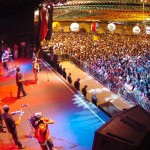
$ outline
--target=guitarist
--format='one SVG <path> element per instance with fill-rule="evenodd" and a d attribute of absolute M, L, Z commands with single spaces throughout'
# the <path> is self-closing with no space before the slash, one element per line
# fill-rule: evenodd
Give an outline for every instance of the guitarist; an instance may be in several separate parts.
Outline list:
<path fill-rule="evenodd" d="M 11 113 L 13 114 L 9 113 L 10 108 L 9 110 L 9 107 L 6 105 L 5 104 L 3 108 L 4 112 L 3 115 L 2 115 L 6 125 L 9 133 L 11 134 L 15 144 L 20 148 L 18 149 L 24 149 L 24 147 L 23 147 L 21 142 L 20 142 L 18 137 L 16 125 L 17 126 L 20 124 L 21 118 L 22 113 L 20 113 L 20 116 L 18 121 L 15 121 L 12 116 L 12 115 L 16 113 Z"/>
<path fill-rule="evenodd" d="M 19 98 L 22 98 L 20 96 L 21 91 L 24 97 L 25 96 L 27 95 L 24 89 L 23 83 L 24 79 L 23 81 L 23 75 L 20 71 L 20 67 L 17 67 L 16 72 L 17 70 L 16 77 L 16 83 L 18 87 L 17 98 L 21 99 Z"/>
<path fill-rule="evenodd" d="M 6 74 L 8 70 L 8 64 L 9 58 L 9 54 L 7 50 L 4 50 L 3 54 L 2 55 L 2 59 L 1 57 L 3 67 L 4 69 L 4 74 Z"/>

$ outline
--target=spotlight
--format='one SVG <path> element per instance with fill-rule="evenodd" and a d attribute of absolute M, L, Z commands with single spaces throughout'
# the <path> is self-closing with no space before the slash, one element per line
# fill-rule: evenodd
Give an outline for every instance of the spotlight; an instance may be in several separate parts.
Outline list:
<path fill-rule="evenodd" d="M 47 8 L 50 8 L 52 6 L 48 5 Z"/>

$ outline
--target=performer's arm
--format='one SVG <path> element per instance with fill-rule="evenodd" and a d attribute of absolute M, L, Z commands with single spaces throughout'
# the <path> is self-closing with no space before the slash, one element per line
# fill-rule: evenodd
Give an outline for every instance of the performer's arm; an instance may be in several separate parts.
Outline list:
<path fill-rule="evenodd" d="M 19 119 L 16 121 L 15 122 L 16 125 L 19 126 L 21 121 L 21 118 L 24 112 L 21 110 L 22 111 L 11 112 L 11 115 L 19 114 Z"/>
<path fill-rule="evenodd" d="M 55 122 L 55 121 L 48 118 L 44 118 L 44 120 L 43 120 L 45 124 L 54 124 Z"/>

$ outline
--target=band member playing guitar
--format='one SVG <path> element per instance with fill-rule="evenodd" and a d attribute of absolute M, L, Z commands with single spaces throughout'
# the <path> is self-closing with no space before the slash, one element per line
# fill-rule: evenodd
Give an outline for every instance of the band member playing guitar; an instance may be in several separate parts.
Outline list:
<path fill-rule="evenodd" d="M 9 113 L 10 108 L 9 107 L 8 105 L 4 105 L 3 109 L 4 111 L 3 115 L 2 115 L 7 127 L 9 133 L 11 134 L 15 144 L 20 148 L 18 149 L 24 149 L 24 147 L 23 147 L 21 142 L 20 142 L 18 137 L 16 125 L 17 127 L 20 123 L 22 114 L 23 114 L 21 110 L 20 112 L 20 116 L 18 121 L 15 121 L 12 116 L 13 115 L 18 113 L 16 113 L 12 112 L 14 113 Z"/>
<path fill-rule="evenodd" d="M 4 74 L 6 74 L 8 70 L 8 64 L 9 58 L 9 54 L 7 50 L 4 50 L 3 54 L 2 55 L 2 59 L 1 57 L 3 67 L 4 69 Z"/>
<path fill-rule="evenodd" d="M 35 83 L 36 83 L 40 82 L 38 80 L 38 72 L 40 71 L 40 67 L 38 61 L 37 63 L 37 59 L 36 56 L 33 60 L 33 71 L 35 79 Z"/>

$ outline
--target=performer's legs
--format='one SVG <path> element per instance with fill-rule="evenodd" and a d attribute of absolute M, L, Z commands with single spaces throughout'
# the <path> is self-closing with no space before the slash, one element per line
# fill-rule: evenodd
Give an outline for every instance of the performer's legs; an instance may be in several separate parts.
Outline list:
<path fill-rule="evenodd" d="M 7 75 L 8 67 L 8 63 L 7 62 L 3 62 L 4 74 L 5 75 Z"/>
<path fill-rule="evenodd" d="M 18 87 L 17 97 L 20 98 L 21 89 L 21 85 L 17 85 Z"/>
<path fill-rule="evenodd" d="M 45 142 L 43 143 L 39 143 L 42 149 L 43 150 L 48 150 L 46 143 Z"/>
<path fill-rule="evenodd" d="M 19 148 L 23 147 L 22 146 L 21 142 L 20 142 L 18 137 L 17 132 L 13 132 L 15 133 L 10 133 L 12 134 L 12 138 L 13 138 L 15 144 L 18 145 Z"/>
<path fill-rule="evenodd" d="M 35 81 L 35 83 L 38 83 L 38 75 L 37 71 L 34 71 Z"/>
<path fill-rule="evenodd" d="M 21 86 L 21 91 L 25 97 L 27 95 L 24 89 L 23 83 Z"/>
<path fill-rule="evenodd" d="M 51 138 L 50 137 L 47 141 L 47 144 L 49 148 L 49 150 L 53 150 L 52 149 L 54 145 L 53 142 Z"/>

